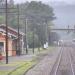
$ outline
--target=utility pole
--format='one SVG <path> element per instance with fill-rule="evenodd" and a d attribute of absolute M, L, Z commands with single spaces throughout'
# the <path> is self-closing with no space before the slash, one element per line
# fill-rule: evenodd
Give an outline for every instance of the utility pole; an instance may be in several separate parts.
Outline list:
<path fill-rule="evenodd" d="M 7 22 L 8 16 L 8 7 L 7 0 L 5 1 L 6 13 L 6 49 L 5 47 L 6 51 L 6 64 L 8 64 L 8 20 Z"/>
<path fill-rule="evenodd" d="M 33 29 L 33 55 L 34 53 L 34 27 Z"/>
<path fill-rule="evenodd" d="M 48 24 L 46 20 L 46 40 L 48 43 Z"/>
<path fill-rule="evenodd" d="M 28 47 L 27 44 L 28 46 L 27 37 L 27 25 L 28 21 L 29 20 L 25 19 L 25 40 L 26 50 L 26 54 L 28 54 Z"/>
<path fill-rule="evenodd" d="M 40 53 L 40 42 L 38 37 L 38 50 Z"/>
<path fill-rule="evenodd" d="M 69 24 L 68 26 L 68 34 L 69 32 Z"/>
<path fill-rule="evenodd" d="M 17 41 L 18 47 L 18 55 L 20 56 L 21 55 L 20 46 L 20 34 L 19 30 L 20 26 L 19 21 L 19 14 L 20 16 L 19 9 L 19 5 L 17 5 L 18 15 L 18 43 Z"/>
<path fill-rule="evenodd" d="M 48 37 L 49 39 L 48 30 L 48 24 L 47 19 L 45 19 L 45 23 L 46 29 L 46 49 L 48 46 Z"/>
<path fill-rule="evenodd" d="M 39 38 L 38 36 L 38 52 L 39 51 L 40 53 L 40 42 Z M 39 23 L 38 25 L 38 29 L 39 29 L 40 25 Z M 38 30 L 38 34 L 39 37 L 39 33 L 39 32 Z"/>
<path fill-rule="evenodd" d="M 75 32 L 75 24 L 74 26 L 74 34 Z"/>

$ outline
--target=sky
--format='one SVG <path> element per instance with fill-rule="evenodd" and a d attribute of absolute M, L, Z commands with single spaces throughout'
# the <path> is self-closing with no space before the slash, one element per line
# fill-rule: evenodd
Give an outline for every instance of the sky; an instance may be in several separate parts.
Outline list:
<path fill-rule="evenodd" d="M 47 2 L 50 1 L 48 2 L 53 1 L 63 1 L 69 3 L 75 3 L 75 0 L 13 0 L 17 3 L 18 1 L 19 3 L 27 1 L 38 1 Z"/>

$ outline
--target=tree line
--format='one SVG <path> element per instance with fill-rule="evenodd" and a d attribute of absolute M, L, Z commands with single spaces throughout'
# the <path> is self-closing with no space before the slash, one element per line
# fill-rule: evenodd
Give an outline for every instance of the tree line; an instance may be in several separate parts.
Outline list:
<path fill-rule="evenodd" d="M 17 21 L 18 23 L 17 18 L 17 5 L 19 5 L 19 17 L 20 31 L 24 32 L 25 34 L 25 24 L 27 24 L 27 39 L 29 47 L 32 47 L 33 43 L 33 42 L 35 43 L 35 47 L 39 46 L 43 46 L 49 39 L 49 35 L 51 31 L 50 30 L 51 27 L 49 27 L 53 25 L 53 22 L 51 22 L 55 19 L 56 19 L 55 15 L 53 11 L 53 8 L 52 7 L 41 2 L 42 1 L 37 2 L 35 1 L 27 2 L 19 4 L 15 4 L 14 1 L 15 0 L 9 0 L 8 5 L 8 13 L 9 11 L 8 16 L 8 25 L 13 28 L 17 29 L 18 28 Z M 5 13 L 0 13 L 0 24 L 4 24 L 5 22 Z M 0 3 L 0 8 L 5 8 L 5 0 L 1 0 Z M 0 9 L 0 12 L 4 12 L 6 10 L 4 9 Z M 33 40 L 33 35 L 34 37 L 34 41 Z M 10 13 L 11 12 L 13 13 Z"/>

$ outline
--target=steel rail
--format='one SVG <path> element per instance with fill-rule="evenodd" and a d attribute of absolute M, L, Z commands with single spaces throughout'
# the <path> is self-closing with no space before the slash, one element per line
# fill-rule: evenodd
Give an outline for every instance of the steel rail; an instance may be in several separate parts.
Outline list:
<path fill-rule="evenodd" d="M 57 73 L 61 60 L 62 56 L 62 52 L 61 50 L 61 54 L 60 54 L 58 62 L 54 75 L 57 75 Z"/>
<path fill-rule="evenodd" d="M 69 54 L 70 66 L 71 64 L 72 75 L 75 75 L 74 72 L 72 60 L 70 54 Z M 57 71 L 58 71 L 60 65 L 61 59 L 58 61 L 58 64 L 56 68 L 56 70 L 54 75 L 57 75 Z M 62 55 L 61 56 L 62 58 Z"/>
<path fill-rule="evenodd" d="M 70 62 L 72 73 L 72 75 L 75 75 L 74 72 L 72 60 L 70 53 L 69 55 Z"/>
<path fill-rule="evenodd" d="M 55 68 L 54 73 L 52 74 L 51 73 L 53 70 L 53 68 L 50 73 L 51 74 L 50 75 L 58 75 L 57 74 L 58 70 L 61 63 L 62 57 L 62 50 L 59 56 L 60 57 L 55 60 L 57 61 L 58 59 L 58 62 L 55 62 L 56 65 L 57 63 L 56 67 L 55 66 L 55 65 L 52 67 L 54 68 L 54 66 Z M 72 59 L 70 54 L 69 53 L 69 58 L 71 69 L 72 75 L 75 75 L 74 72 Z"/>
<path fill-rule="evenodd" d="M 56 65 L 57 63 L 54 75 L 56 75 L 59 63 L 60 63 L 62 54 L 62 49 L 60 49 L 60 51 L 56 60 L 51 70 L 50 75 L 51 75 L 52 72 L 54 67 L 55 67 L 55 63 Z M 61 46 L 61 48 L 62 48 L 62 47 Z M 57 60 L 58 60 L 58 61 L 57 62 Z"/>
<path fill-rule="evenodd" d="M 73 65 L 72 59 L 73 61 L 72 56 L 73 58 L 72 52 L 69 52 L 69 55 L 71 66 L 72 71 L 73 75 L 75 75 Z"/>

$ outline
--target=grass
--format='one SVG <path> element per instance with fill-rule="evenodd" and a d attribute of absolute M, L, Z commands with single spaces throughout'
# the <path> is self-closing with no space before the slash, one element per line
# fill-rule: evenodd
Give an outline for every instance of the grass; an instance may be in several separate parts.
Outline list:
<path fill-rule="evenodd" d="M 15 66 L 20 64 L 20 62 L 16 62 L 8 64 L 0 63 L 0 66 Z"/>
<path fill-rule="evenodd" d="M 14 70 L 4 71 L 0 71 L 0 75 L 23 75 L 25 71 L 27 71 L 31 66 L 32 68 L 33 63 L 34 64 L 36 63 L 33 61 L 29 61 L 23 62 L 25 61 L 21 62 L 17 62 L 12 64 L 6 64 L 8 65 L 5 64 L 4 66 L 13 66 L 17 65 L 18 67 Z"/>
<path fill-rule="evenodd" d="M 11 71 L 0 71 L 0 75 L 9 75 L 7 74 Z"/>
<path fill-rule="evenodd" d="M 30 62 L 24 63 L 24 64 L 15 70 L 10 73 L 10 75 L 23 75 L 25 72 L 26 71 L 31 67 L 33 67 L 31 66 L 35 63 L 32 61 Z"/>
<path fill-rule="evenodd" d="M 0 63 L 0 66 L 4 66 L 9 67 L 7 66 L 11 67 L 16 66 L 18 67 L 14 70 L 2 71 L 0 71 L 0 75 L 22 75 L 30 68 L 35 64 L 38 62 L 35 60 L 33 60 L 37 58 L 34 58 L 32 61 L 23 61 L 15 62 L 8 64 L 6 64 Z M 51 51 L 55 49 L 55 47 L 49 47 L 48 50 L 46 50 L 42 48 L 40 48 L 40 52 L 37 53 L 36 51 L 37 56 L 39 54 L 48 53 L 48 51 Z M 38 48 L 36 48 L 36 50 L 37 52 Z"/>

